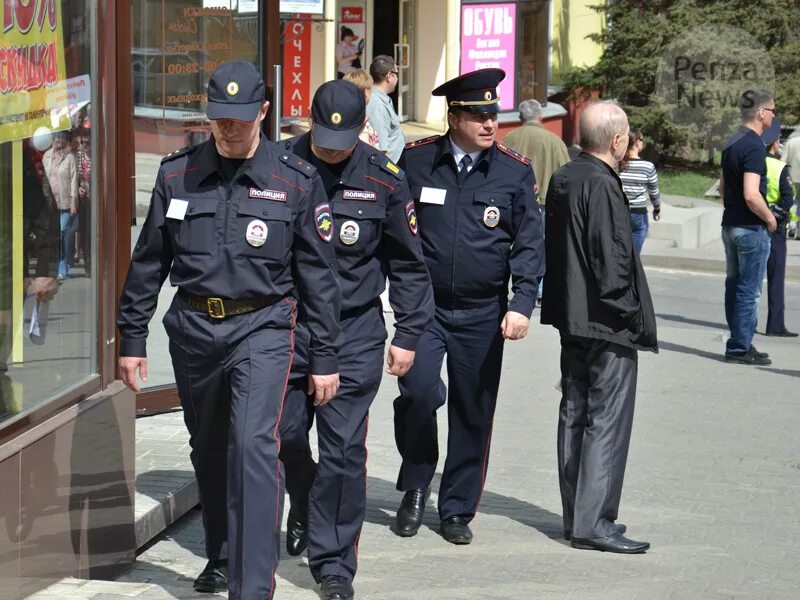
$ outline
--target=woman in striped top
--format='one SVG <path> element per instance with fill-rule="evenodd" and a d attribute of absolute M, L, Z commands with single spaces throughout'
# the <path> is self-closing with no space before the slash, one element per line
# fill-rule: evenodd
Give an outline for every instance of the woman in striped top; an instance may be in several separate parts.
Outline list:
<path fill-rule="evenodd" d="M 623 190 L 628 200 L 631 214 L 631 224 L 633 240 L 637 253 L 640 253 L 649 228 L 647 204 L 648 196 L 653 205 L 653 218 L 656 222 L 660 219 L 661 197 L 658 182 L 658 177 L 654 164 L 639 157 L 644 145 L 643 137 L 640 130 L 631 129 L 629 135 L 629 144 L 626 156 L 620 165 L 620 176 L 623 186 Z"/>

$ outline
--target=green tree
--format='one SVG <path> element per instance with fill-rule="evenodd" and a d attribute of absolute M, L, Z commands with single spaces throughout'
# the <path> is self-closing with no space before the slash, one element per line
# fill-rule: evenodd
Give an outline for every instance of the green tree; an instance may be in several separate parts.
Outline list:
<path fill-rule="evenodd" d="M 724 139 L 738 123 L 738 111 L 731 104 L 747 87 L 759 87 L 764 80 L 774 89 L 779 117 L 785 125 L 800 124 L 800 7 L 796 1 L 778 0 L 615 0 L 593 8 L 604 14 L 607 25 L 605 31 L 590 37 L 603 46 L 604 52 L 598 63 L 592 67 L 575 69 L 565 75 L 564 80 L 573 97 L 579 98 L 589 90 L 600 90 L 602 96 L 620 101 L 628 112 L 632 125 L 643 129 L 647 138 L 655 143 L 656 149 L 668 156 L 694 160 L 710 160 Z M 691 127 L 681 120 L 674 106 L 663 104 L 665 68 L 676 69 L 670 52 L 676 48 L 690 56 L 695 72 L 687 68 L 680 75 L 697 81 L 707 98 L 728 95 L 723 102 L 711 101 L 702 114 L 702 124 Z"/>

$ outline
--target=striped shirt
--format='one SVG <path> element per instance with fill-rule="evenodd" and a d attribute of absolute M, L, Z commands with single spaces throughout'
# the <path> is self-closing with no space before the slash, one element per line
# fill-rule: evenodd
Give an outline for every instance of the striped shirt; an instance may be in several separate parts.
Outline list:
<path fill-rule="evenodd" d="M 626 169 L 619 174 L 623 186 L 623 190 L 627 198 L 632 212 L 647 212 L 647 200 L 649 196 L 655 211 L 660 211 L 661 196 L 658 184 L 658 177 L 654 164 L 648 161 L 636 158 L 630 158 Z"/>

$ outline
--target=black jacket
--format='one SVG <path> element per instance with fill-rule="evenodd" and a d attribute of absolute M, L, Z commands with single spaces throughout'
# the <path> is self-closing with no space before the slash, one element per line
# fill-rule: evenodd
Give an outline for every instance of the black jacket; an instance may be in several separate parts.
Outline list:
<path fill-rule="evenodd" d="M 657 351 L 657 336 L 654 310 L 643 268 L 633 246 L 629 211 L 620 180 L 615 171 L 604 162 L 583 152 L 578 158 L 557 170 L 551 180 L 546 201 L 546 272 L 544 280 L 541 323 L 552 325 L 564 333 L 582 337 L 605 340 L 638 349 Z"/>

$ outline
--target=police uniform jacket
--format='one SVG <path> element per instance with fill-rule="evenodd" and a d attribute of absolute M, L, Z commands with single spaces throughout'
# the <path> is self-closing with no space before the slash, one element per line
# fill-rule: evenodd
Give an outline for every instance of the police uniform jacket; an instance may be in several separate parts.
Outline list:
<path fill-rule="evenodd" d="M 171 155 L 163 160 L 158 173 L 148 215 L 135 248 L 120 302 L 119 326 L 122 356 L 145 356 L 147 325 L 155 309 L 159 290 L 168 275 L 172 284 L 193 295 L 237 300 L 260 298 L 277 301 L 291 296 L 296 284 L 300 303 L 309 321 L 311 373 L 328 374 L 337 372 L 337 354 L 341 339 L 338 316 L 341 297 L 335 274 L 335 254 L 320 225 L 331 217 L 321 178 L 312 166 L 295 156 L 277 153 L 274 144 L 262 137 L 255 154 L 240 169 L 232 182 L 226 183 L 222 177 L 219 156 L 213 139 Z M 248 230 L 259 222 L 266 225 L 266 238 L 260 247 L 247 242 Z"/>
<path fill-rule="evenodd" d="M 462 308 L 485 305 L 507 297 L 509 276 L 512 280 L 513 297 L 508 308 L 529 318 L 535 305 L 538 279 L 544 272 L 544 252 L 541 214 L 535 191 L 535 178 L 528 159 L 505 146 L 495 144 L 481 155 L 460 186 L 449 135 L 424 139 L 407 145 L 399 164 L 405 169 L 417 210 L 422 247 L 431 277 L 436 305 L 445 308 Z"/>
<path fill-rule="evenodd" d="M 654 309 L 642 264 L 633 246 L 628 205 L 619 176 L 608 164 L 589 154 L 583 152 L 579 157 L 557 170 L 551 179 L 545 206 L 547 212 L 546 225 L 547 267 L 544 282 L 541 322 L 555 326 L 560 332 L 582 337 L 603 340 L 638 349 L 657 351 L 657 336 Z"/>
<path fill-rule="evenodd" d="M 396 331 L 392 344 L 403 349 L 415 350 L 417 341 L 432 320 L 434 308 L 429 275 L 423 257 L 419 239 L 416 213 L 404 172 L 379 151 L 359 140 L 336 188 L 327 191 L 335 221 L 331 239 L 337 256 L 339 282 L 342 290 L 342 316 L 374 304 L 384 290 L 387 276 L 390 283 L 390 300 L 395 309 Z M 278 144 L 284 151 L 293 153 L 306 160 L 311 159 L 311 134 L 306 134 Z"/>

